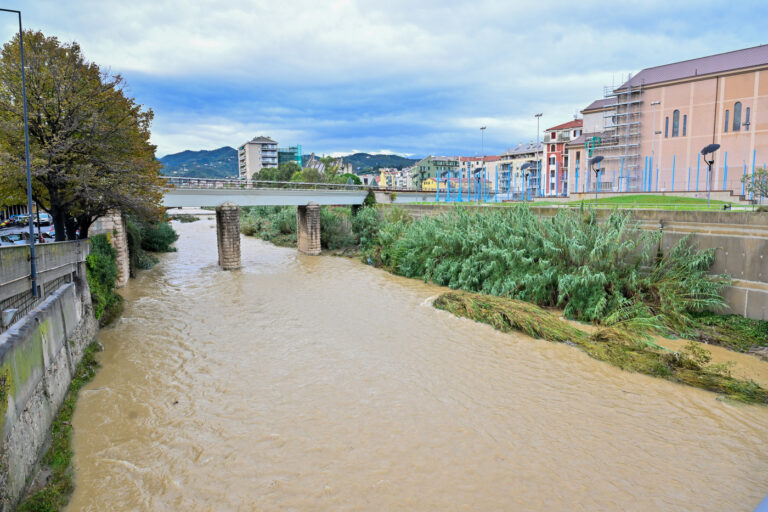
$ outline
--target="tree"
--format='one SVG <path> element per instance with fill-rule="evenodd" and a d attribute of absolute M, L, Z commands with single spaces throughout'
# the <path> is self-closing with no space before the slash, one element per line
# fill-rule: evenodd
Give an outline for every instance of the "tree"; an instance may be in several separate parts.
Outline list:
<path fill-rule="evenodd" d="M 275 168 L 262 168 L 257 175 L 257 179 L 263 181 L 290 181 L 294 173 L 302 170 L 301 166 L 294 162 L 286 162 Z"/>
<path fill-rule="evenodd" d="M 358 176 L 354 174 L 349 173 L 345 173 L 336 177 L 336 183 L 346 184 L 349 179 L 353 183 L 351 184 L 362 185 L 362 182 Z"/>
<path fill-rule="evenodd" d="M 753 194 L 753 196 L 762 197 L 768 197 L 768 169 L 764 168 L 757 168 L 753 175 L 745 175 L 742 177 L 742 181 L 745 185 L 745 190 Z"/>
<path fill-rule="evenodd" d="M 122 77 L 104 72 L 95 64 L 86 61 L 77 43 L 62 43 L 55 37 L 47 37 L 40 32 L 26 31 L 24 34 L 33 198 L 40 207 L 52 214 L 57 240 L 74 237 L 79 225 L 81 237 L 85 237 L 93 220 L 114 208 L 131 211 L 145 217 L 155 216 L 160 210 L 163 183 L 159 176 L 160 165 L 155 156 L 155 147 L 149 143 L 152 110 L 145 110 L 124 94 Z M 0 195 L 17 193 L 25 188 L 24 142 L 19 42 L 18 36 L 3 46 L 0 56 Z"/>

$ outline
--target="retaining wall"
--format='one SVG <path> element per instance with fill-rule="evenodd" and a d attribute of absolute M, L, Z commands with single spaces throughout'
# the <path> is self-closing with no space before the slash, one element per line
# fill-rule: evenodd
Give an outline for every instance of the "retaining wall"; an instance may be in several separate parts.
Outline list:
<path fill-rule="evenodd" d="M 23 494 L 29 479 L 49 445 L 51 424 L 64 400 L 76 368 L 82 357 L 84 348 L 93 340 L 98 328 L 93 314 L 84 261 L 76 262 L 77 269 L 72 275 L 73 281 L 60 287 L 0 336 L 0 512 L 10 511 Z"/>
<path fill-rule="evenodd" d="M 715 274 L 728 273 L 733 277 L 733 286 L 726 288 L 723 293 L 729 308 L 725 313 L 734 313 L 755 319 L 768 320 L 768 213 L 731 211 L 690 211 L 632 210 L 632 214 L 644 229 L 663 230 L 662 249 L 669 249 L 684 236 L 691 234 L 700 249 L 716 248 L 716 257 L 711 272 Z M 464 208 L 476 211 L 481 211 L 499 207 L 492 206 L 437 205 L 402 205 L 401 207 L 416 217 L 434 215 L 456 208 Z M 542 216 L 552 216 L 562 209 L 557 207 L 535 207 L 531 210 Z M 599 209 L 596 214 L 602 218 L 609 216 L 612 210 Z M 379 205 L 383 209 L 392 207 L 387 205 Z"/>

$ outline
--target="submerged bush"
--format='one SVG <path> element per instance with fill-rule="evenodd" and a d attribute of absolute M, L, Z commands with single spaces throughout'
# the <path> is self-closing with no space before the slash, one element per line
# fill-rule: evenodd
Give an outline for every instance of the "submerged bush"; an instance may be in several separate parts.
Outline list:
<path fill-rule="evenodd" d="M 356 245 L 358 240 L 352 228 L 352 222 L 348 213 L 346 214 L 339 209 L 325 208 L 321 208 L 320 222 L 321 226 L 321 247 L 333 250 L 344 248 Z"/>
<path fill-rule="evenodd" d="M 141 246 L 143 250 L 154 252 L 175 252 L 175 248 L 171 245 L 178 239 L 178 235 L 168 222 L 163 221 L 159 222 L 146 222 L 141 224 Z"/>
<path fill-rule="evenodd" d="M 91 245 L 90 252 L 86 259 L 87 279 L 90 289 L 95 319 L 101 319 L 105 312 L 118 307 L 121 301 L 120 296 L 115 293 L 116 280 L 118 276 L 118 272 L 116 260 L 117 253 L 110 243 L 106 235 L 97 235 L 90 237 Z"/>

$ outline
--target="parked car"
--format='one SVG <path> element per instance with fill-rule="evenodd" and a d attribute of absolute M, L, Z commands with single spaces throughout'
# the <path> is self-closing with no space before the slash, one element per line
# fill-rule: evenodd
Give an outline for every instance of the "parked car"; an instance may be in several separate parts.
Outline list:
<path fill-rule="evenodd" d="M 35 224 L 39 226 L 42 225 L 51 225 L 52 223 L 52 217 L 50 214 L 41 212 L 40 213 L 35 215 Z"/>
<path fill-rule="evenodd" d="M 3 245 L 27 245 L 29 238 L 29 234 L 22 233 L 8 233 L 4 235 L 0 236 L 0 239 L 3 243 Z"/>

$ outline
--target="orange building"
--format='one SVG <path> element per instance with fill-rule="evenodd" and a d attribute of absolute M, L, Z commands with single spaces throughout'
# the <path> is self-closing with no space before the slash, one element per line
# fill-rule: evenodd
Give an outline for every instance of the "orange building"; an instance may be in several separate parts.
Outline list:
<path fill-rule="evenodd" d="M 589 156 L 603 155 L 599 184 L 602 191 L 645 191 L 730 190 L 740 194 L 743 190 L 742 177 L 768 162 L 768 44 L 741 50 L 645 69 L 584 110 L 584 131 L 595 137 L 592 148 L 571 146 L 570 150 L 584 152 L 580 159 L 581 176 L 589 175 L 585 170 Z M 712 175 L 708 177 L 706 164 L 700 154 L 701 148 L 713 143 L 721 145 L 715 153 Z M 584 191 L 587 182 L 583 180 L 571 190 Z M 596 116 L 603 116 L 602 128 L 593 120 Z"/>

